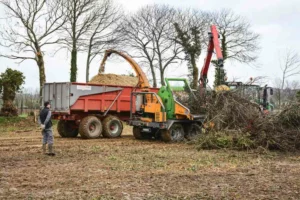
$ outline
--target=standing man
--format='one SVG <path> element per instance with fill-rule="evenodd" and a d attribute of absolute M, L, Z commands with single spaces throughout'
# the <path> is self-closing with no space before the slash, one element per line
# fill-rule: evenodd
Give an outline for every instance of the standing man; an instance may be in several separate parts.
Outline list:
<path fill-rule="evenodd" d="M 51 115 L 50 106 L 51 108 L 50 102 L 46 102 L 44 103 L 44 107 L 41 111 L 39 117 L 39 121 L 41 125 L 43 138 L 43 143 L 42 150 L 43 148 L 43 153 L 46 154 L 46 146 L 48 143 L 48 154 L 46 155 L 55 156 L 55 154 L 53 150 L 53 137 L 52 126 Z"/>

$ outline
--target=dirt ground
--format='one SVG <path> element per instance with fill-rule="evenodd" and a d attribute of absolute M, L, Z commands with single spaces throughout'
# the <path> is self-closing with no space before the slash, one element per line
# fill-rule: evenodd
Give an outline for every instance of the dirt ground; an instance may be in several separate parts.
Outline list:
<path fill-rule="evenodd" d="M 41 154 L 41 134 L 37 131 L 20 131 L 0 132 L 0 199 L 300 199 L 300 153 L 287 154 L 272 152 L 261 154 L 250 152 L 215 150 L 197 151 L 192 145 L 184 144 L 167 144 L 157 141 L 135 141 L 128 127 L 122 138 L 110 139 L 83 140 L 79 138 L 70 139 L 60 138 L 55 131 L 55 138 L 56 156 L 52 158 Z"/>

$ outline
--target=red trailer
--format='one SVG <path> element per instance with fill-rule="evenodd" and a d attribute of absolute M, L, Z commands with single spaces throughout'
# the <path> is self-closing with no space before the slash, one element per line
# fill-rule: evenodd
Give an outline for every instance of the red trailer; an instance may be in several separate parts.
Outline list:
<path fill-rule="evenodd" d="M 131 92 L 136 92 L 144 90 L 139 87 L 122 86 L 104 85 L 96 84 L 74 83 L 67 82 L 63 83 L 46 83 L 43 88 L 43 101 L 51 101 L 53 118 L 59 120 L 58 129 L 59 134 L 63 137 L 77 137 L 79 132 L 82 138 L 98 138 L 101 134 L 105 137 L 111 138 L 120 136 L 122 132 L 123 128 L 121 120 L 125 121 L 130 119 L 130 104 Z M 158 92 L 158 88 L 148 88 L 147 90 L 154 92 Z M 141 104 L 140 100 L 134 100 L 136 104 Z M 135 111 L 135 105 L 134 103 L 133 108 Z"/>

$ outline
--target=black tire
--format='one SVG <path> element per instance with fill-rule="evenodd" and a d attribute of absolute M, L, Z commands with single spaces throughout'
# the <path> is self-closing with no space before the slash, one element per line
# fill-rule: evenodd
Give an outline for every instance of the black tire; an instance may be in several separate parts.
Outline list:
<path fill-rule="evenodd" d="M 180 142 L 184 140 L 184 130 L 182 125 L 180 124 L 176 123 L 172 125 L 169 130 L 161 130 L 161 139 L 165 142 Z"/>
<path fill-rule="evenodd" d="M 67 121 L 61 120 L 59 122 L 58 121 L 57 130 L 60 136 L 63 137 L 69 138 L 73 138 L 77 137 L 79 132 L 78 129 L 79 128 L 73 128 L 76 127 L 75 121 Z"/>
<path fill-rule="evenodd" d="M 117 117 L 113 116 L 108 116 L 102 121 L 103 127 L 103 134 L 102 132 L 103 137 L 109 138 L 113 138 L 120 137 L 122 133 L 123 129 L 123 127 L 122 123 Z"/>
<path fill-rule="evenodd" d="M 200 135 L 202 133 L 202 129 L 201 125 L 194 123 L 193 124 L 189 124 L 189 126 L 187 126 L 185 134 L 185 138 L 190 141 L 193 140 L 195 140 L 199 134 Z"/>
<path fill-rule="evenodd" d="M 64 138 L 65 136 L 66 138 L 65 131 L 65 125 L 64 121 L 60 120 L 57 125 L 57 130 L 60 136 Z"/>
<path fill-rule="evenodd" d="M 153 129 L 152 132 L 152 137 L 156 140 L 161 140 L 161 131 L 158 129 Z"/>
<path fill-rule="evenodd" d="M 134 126 L 133 129 L 133 134 L 135 138 L 135 139 L 140 140 L 144 139 L 143 138 L 143 135 L 141 131 L 141 128 L 137 126 Z"/>
<path fill-rule="evenodd" d="M 134 126 L 133 129 L 133 134 L 135 138 L 135 139 L 142 140 L 150 140 L 154 138 L 155 134 L 156 133 L 150 132 L 152 133 L 142 132 L 142 127 Z"/>
<path fill-rule="evenodd" d="M 96 117 L 94 116 L 86 116 L 81 122 L 79 128 L 79 132 L 82 138 L 85 139 L 92 139 L 99 138 L 102 132 L 102 128 L 103 129 L 101 121 Z"/>

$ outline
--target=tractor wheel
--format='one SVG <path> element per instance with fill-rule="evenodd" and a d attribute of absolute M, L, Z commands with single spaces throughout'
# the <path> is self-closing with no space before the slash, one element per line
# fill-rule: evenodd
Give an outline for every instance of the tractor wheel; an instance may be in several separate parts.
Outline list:
<path fill-rule="evenodd" d="M 76 127 L 75 122 L 76 121 L 68 121 L 60 120 L 58 123 L 57 128 L 58 132 L 61 137 L 70 137 L 68 138 L 77 137 L 78 135 L 78 128 L 73 128 Z"/>
<path fill-rule="evenodd" d="M 113 116 L 108 116 L 102 121 L 103 125 L 103 137 L 109 138 L 113 138 L 120 137 L 122 133 L 123 127 L 122 123 L 117 117 Z"/>
<path fill-rule="evenodd" d="M 133 134 L 135 138 L 135 139 L 140 140 L 144 139 L 143 138 L 143 135 L 141 131 L 141 128 L 137 126 L 134 126 L 133 129 Z"/>
<path fill-rule="evenodd" d="M 153 129 L 151 135 L 152 133 L 152 137 L 156 140 L 161 140 L 161 131 L 158 129 Z"/>
<path fill-rule="evenodd" d="M 142 132 L 142 128 L 137 126 L 134 126 L 133 129 L 133 134 L 135 138 L 135 139 L 142 140 L 149 140 L 153 139 L 155 133 L 151 132 L 151 133 Z"/>
<path fill-rule="evenodd" d="M 199 124 L 193 123 L 195 124 L 188 124 L 190 125 L 186 128 L 185 137 L 186 139 L 190 141 L 193 140 L 195 140 L 197 136 L 201 134 L 202 130 L 202 128 Z"/>
<path fill-rule="evenodd" d="M 177 123 L 174 123 L 169 130 L 161 130 L 161 139 L 165 142 L 179 142 L 184 140 L 184 130 L 182 125 Z"/>
<path fill-rule="evenodd" d="M 79 132 L 82 138 L 85 139 L 92 139 L 99 138 L 102 132 L 102 124 L 100 120 L 97 117 L 93 116 L 86 116 L 81 122 L 79 128 Z"/>

